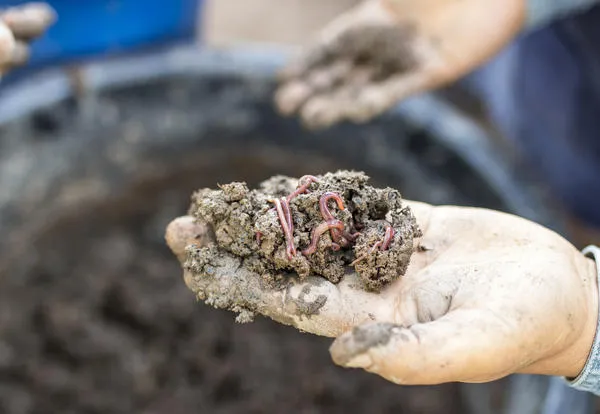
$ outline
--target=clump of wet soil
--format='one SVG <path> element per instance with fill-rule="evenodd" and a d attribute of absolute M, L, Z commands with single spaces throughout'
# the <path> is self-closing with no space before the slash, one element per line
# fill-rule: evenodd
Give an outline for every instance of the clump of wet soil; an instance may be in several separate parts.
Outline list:
<path fill-rule="evenodd" d="M 414 247 L 414 239 L 422 235 L 410 208 L 404 204 L 400 192 L 391 188 L 375 188 L 368 184 L 369 177 L 361 172 L 340 171 L 314 177 L 308 176 L 296 179 L 285 176 L 275 176 L 261 183 L 257 189 L 251 190 L 242 182 L 220 185 L 218 189 L 201 189 L 193 195 L 190 213 L 197 221 L 210 224 L 217 246 L 189 250 L 189 259 L 186 266 L 196 274 L 210 276 L 210 264 L 218 261 L 223 256 L 242 258 L 241 264 L 252 272 L 261 275 L 262 280 L 273 284 L 284 278 L 286 273 L 296 273 L 301 280 L 317 274 L 335 284 L 340 281 L 349 267 L 354 267 L 367 290 L 378 291 L 405 273 Z"/>

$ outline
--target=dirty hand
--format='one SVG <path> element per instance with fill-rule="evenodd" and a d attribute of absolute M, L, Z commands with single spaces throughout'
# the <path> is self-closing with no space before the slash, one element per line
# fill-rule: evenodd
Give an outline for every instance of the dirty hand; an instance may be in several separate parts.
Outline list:
<path fill-rule="evenodd" d="M 223 269 L 216 262 L 214 275 L 201 277 L 185 273 L 186 285 L 202 299 L 217 291 L 219 297 L 233 296 L 242 307 L 307 332 L 337 338 L 329 350 L 335 363 L 348 367 L 360 367 L 399 384 L 435 384 L 447 382 L 481 382 L 494 380 L 513 373 L 576 376 L 585 364 L 596 330 L 598 299 L 595 263 L 581 254 L 568 242 L 554 232 L 521 218 L 489 210 L 446 206 L 434 207 L 426 204 L 410 202 L 411 207 L 424 234 L 405 276 L 378 294 L 366 292 L 360 288 L 355 274 L 348 275 L 336 286 L 317 276 L 304 281 L 290 280 L 287 289 L 274 290 L 262 285 L 260 275 L 252 274 L 242 267 Z M 180 217 L 168 226 L 166 237 L 169 245 L 181 262 L 185 260 L 185 246 L 192 243 L 203 245 L 211 241 L 205 225 L 194 223 L 191 217 Z M 226 300 L 212 306 L 234 309 Z"/>
<path fill-rule="evenodd" d="M 53 9 L 45 3 L 37 3 L 33 2 L 0 11 L 0 77 L 14 67 L 24 64 L 27 60 L 29 56 L 29 43 L 36 38 L 42 35 L 47 29 L 56 19 L 56 15 Z"/>
<path fill-rule="evenodd" d="M 397 102 L 413 94 L 434 88 L 453 81 L 466 74 L 495 54 L 515 36 L 523 26 L 526 0 L 508 0 L 499 2 L 474 0 L 367 0 L 327 25 L 313 46 L 281 73 L 282 84 L 276 94 L 276 105 L 281 113 L 288 115 L 299 112 L 306 126 L 321 129 L 343 120 L 364 122 L 392 107 Z"/>

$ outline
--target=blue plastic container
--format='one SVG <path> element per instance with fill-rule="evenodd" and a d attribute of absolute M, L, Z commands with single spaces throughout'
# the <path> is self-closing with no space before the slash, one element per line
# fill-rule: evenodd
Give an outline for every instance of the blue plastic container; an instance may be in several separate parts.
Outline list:
<path fill-rule="evenodd" d="M 194 38 L 202 0 L 45 0 L 58 12 L 58 20 L 43 37 L 35 41 L 32 46 L 32 57 L 26 69 L 38 68 L 42 66 L 63 64 L 100 55 L 122 53 L 149 47 L 154 47 L 174 42 L 190 40 Z M 0 8 L 28 3 L 32 0 L 0 0 Z"/>

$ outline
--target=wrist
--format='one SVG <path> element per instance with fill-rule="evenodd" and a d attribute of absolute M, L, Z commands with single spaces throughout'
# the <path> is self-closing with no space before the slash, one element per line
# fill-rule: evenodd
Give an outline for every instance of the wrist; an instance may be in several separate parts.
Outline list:
<path fill-rule="evenodd" d="M 584 263 L 580 272 L 580 276 L 581 280 L 586 282 L 586 292 L 588 293 L 587 304 L 587 317 L 585 325 L 579 340 L 576 345 L 572 360 L 569 369 L 565 374 L 565 377 L 573 379 L 577 378 L 584 370 L 586 365 L 589 361 L 594 345 L 600 338 L 595 337 L 598 335 L 599 299 L 598 272 L 595 260 L 593 258 L 584 257 Z"/>
<path fill-rule="evenodd" d="M 585 391 L 598 393 L 600 389 L 600 372 L 597 368 L 598 363 L 600 363 L 600 333 L 598 329 L 599 321 L 599 289 L 598 280 L 600 276 L 598 264 L 600 261 L 600 249 L 594 246 L 590 246 L 583 251 L 586 258 L 580 269 L 581 280 L 584 284 L 587 293 L 589 293 L 587 302 L 588 314 L 584 329 L 577 343 L 572 347 L 571 358 L 564 374 L 566 380 L 575 388 Z"/>

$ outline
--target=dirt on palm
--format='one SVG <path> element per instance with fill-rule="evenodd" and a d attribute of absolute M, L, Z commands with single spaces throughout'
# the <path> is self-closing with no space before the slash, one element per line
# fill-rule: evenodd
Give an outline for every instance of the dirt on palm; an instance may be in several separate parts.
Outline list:
<path fill-rule="evenodd" d="M 354 267 L 367 290 L 378 291 L 405 273 L 415 246 L 413 240 L 422 234 L 409 207 L 403 204 L 401 194 L 396 190 L 389 188 L 374 188 L 368 184 L 369 177 L 362 172 L 339 171 L 318 176 L 305 176 L 299 179 L 282 176 L 275 176 L 261 183 L 257 190 L 249 190 L 245 183 L 237 182 L 221 185 L 219 189 L 201 189 L 194 194 L 190 213 L 198 222 L 209 224 L 216 243 L 210 246 L 189 248 L 185 267 L 197 277 L 211 277 L 216 263 L 221 263 L 229 258 L 253 273 L 261 275 L 261 279 L 273 286 L 285 280 L 292 274 L 297 274 L 300 279 L 316 275 L 335 283 L 339 282 L 350 267 Z"/>

